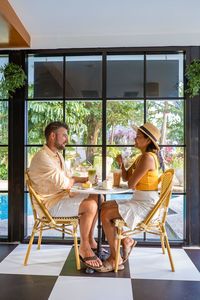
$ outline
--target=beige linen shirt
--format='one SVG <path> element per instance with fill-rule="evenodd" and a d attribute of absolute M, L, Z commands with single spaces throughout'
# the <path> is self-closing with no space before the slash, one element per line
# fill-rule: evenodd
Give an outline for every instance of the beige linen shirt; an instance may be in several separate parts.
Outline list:
<path fill-rule="evenodd" d="M 71 175 L 66 168 L 63 156 L 58 153 L 56 154 L 50 150 L 48 146 L 44 145 L 40 151 L 36 153 L 31 162 L 30 167 L 28 172 L 29 174 L 32 186 L 40 197 L 44 204 L 47 209 L 49 209 L 57 204 L 61 200 L 69 198 L 69 193 L 68 195 L 67 190 L 69 183 L 69 179 Z"/>

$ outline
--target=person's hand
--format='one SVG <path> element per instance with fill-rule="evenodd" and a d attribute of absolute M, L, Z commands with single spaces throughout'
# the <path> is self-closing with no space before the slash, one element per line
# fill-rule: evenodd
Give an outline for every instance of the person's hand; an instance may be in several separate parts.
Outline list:
<path fill-rule="evenodd" d="M 122 156 L 121 155 L 117 155 L 116 160 L 119 166 L 120 169 L 122 167 L 123 159 L 122 161 Z"/>
<path fill-rule="evenodd" d="M 75 182 L 76 181 L 72 178 L 71 177 L 69 181 L 68 188 L 67 187 L 66 191 L 69 195 L 70 192 L 70 188 L 71 189 Z"/>
<path fill-rule="evenodd" d="M 98 185 L 98 176 L 96 174 L 95 178 L 95 182 L 94 185 Z"/>
<path fill-rule="evenodd" d="M 74 184 L 75 182 L 76 181 L 72 178 L 70 178 L 68 188 L 70 190 Z"/>

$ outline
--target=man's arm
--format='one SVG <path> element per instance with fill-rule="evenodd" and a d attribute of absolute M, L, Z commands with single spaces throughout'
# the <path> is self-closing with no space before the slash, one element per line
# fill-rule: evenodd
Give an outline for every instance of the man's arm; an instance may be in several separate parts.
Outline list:
<path fill-rule="evenodd" d="M 88 177 L 82 177 L 76 176 L 72 176 L 72 178 L 74 181 L 74 183 L 84 183 L 88 181 Z"/>

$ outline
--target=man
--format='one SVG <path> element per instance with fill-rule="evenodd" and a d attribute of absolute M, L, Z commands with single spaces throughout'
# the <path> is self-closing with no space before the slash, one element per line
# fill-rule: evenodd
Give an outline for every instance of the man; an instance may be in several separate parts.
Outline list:
<path fill-rule="evenodd" d="M 45 129 L 45 133 L 46 143 L 40 151 L 33 157 L 29 170 L 29 174 L 33 188 L 39 194 L 42 201 L 53 217 L 66 217 L 80 215 L 80 230 L 81 240 L 79 250 L 80 257 L 86 260 L 87 265 L 97 268 L 102 265 L 101 260 L 95 256 L 92 248 L 96 249 L 97 245 L 94 239 L 94 230 L 97 218 L 97 195 L 75 194 L 70 194 L 70 190 L 74 183 L 82 183 L 87 181 L 88 177 L 78 177 L 72 176 L 66 168 L 63 156 L 57 150 L 64 150 L 65 146 L 68 142 L 68 127 L 65 123 L 59 122 L 51 122 Z"/>

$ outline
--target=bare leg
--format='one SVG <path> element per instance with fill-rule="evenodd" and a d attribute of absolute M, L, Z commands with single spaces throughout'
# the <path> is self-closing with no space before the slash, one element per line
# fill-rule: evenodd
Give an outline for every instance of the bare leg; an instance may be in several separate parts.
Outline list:
<path fill-rule="evenodd" d="M 91 248 L 96 249 L 97 247 L 97 243 L 94 238 L 94 231 L 97 220 L 98 213 L 96 213 L 96 214 L 93 221 L 89 235 L 89 241 Z M 98 199 L 97 195 L 93 195 L 92 194 L 92 197 L 96 199 L 95 200 L 98 206 Z M 104 201 L 104 197 L 105 196 L 101 195 L 101 205 Z M 93 197 L 94 196 L 96 197 L 94 197 Z"/>
<path fill-rule="evenodd" d="M 97 213 L 97 203 L 93 198 L 91 194 L 87 199 L 84 199 L 81 203 L 79 208 L 80 222 L 80 230 L 81 240 L 79 249 L 79 253 L 83 258 L 88 257 L 94 256 L 94 252 L 92 250 L 89 242 L 90 232 L 94 222 L 95 217 Z M 102 264 L 100 259 L 88 261 L 86 263 L 94 267 L 98 267 Z"/>
<path fill-rule="evenodd" d="M 121 217 L 118 211 L 118 207 L 115 201 L 111 201 L 104 203 L 102 206 L 101 217 L 104 231 L 110 247 L 110 257 L 107 259 L 112 266 L 116 265 L 115 264 L 115 260 L 117 245 L 116 233 L 116 229 L 112 221 L 115 218 L 121 218 Z M 119 262 L 120 265 L 122 263 L 122 259 L 120 255 Z"/>
<path fill-rule="evenodd" d="M 116 234 L 117 232 L 112 220 L 116 218 L 121 218 L 121 217 L 118 210 L 118 206 L 116 202 L 117 201 L 110 201 L 103 204 L 102 207 L 101 217 L 104 230 L 106 236 L 110 247 L 110 256 L 108 259 L 109 263 L 114 267 L 117 247 L 117 241 Z M 133 244 L 133 240 L 130 238 L 124 238 L 122 244 L 124 248 L 129 247 Z M 119 265 L 120 263 L 121 265 L 122 261 L 121 255 L 119 259 Z"/>

